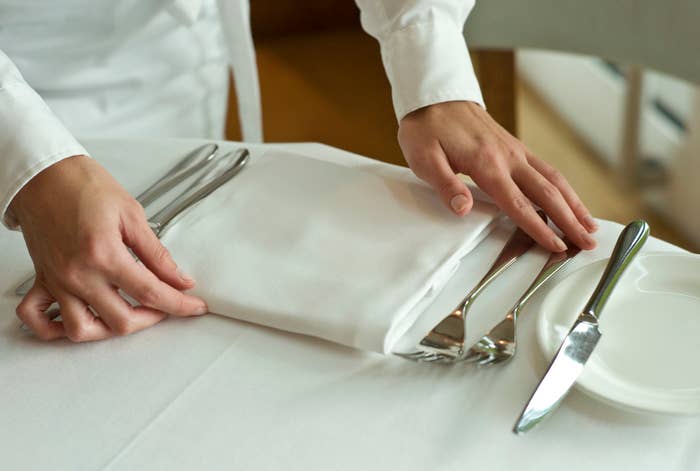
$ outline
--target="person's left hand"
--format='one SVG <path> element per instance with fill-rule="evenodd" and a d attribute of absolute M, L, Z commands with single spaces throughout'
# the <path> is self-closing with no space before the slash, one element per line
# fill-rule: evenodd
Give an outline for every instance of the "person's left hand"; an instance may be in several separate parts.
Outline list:
<path fill-rule="evenodd" d="M 537 215 L 532 203 L 539 206 L 574 244 L 583 249 L 592 249 L 597 245 L 590 234 L 598 228 L 589 212 L 565 178 L 551 166 L 535 156 L 517 139 L 496 123 L 481 106 L 472 102 L 457 101 L 436 104 L 411 112 L 401 120 L 398 139 L 406 160 L 415 174 L 433 187 L 448 208 L 460 217 L 469 212 L 473 204 L 472 196 L 467 187 L 455 174 L 460 173 L 469 175 L 479 187 L 489 194 L 500 208 L 537 242 L 548 250 L 558 252 L 566 250 L 566 245 Z"/>

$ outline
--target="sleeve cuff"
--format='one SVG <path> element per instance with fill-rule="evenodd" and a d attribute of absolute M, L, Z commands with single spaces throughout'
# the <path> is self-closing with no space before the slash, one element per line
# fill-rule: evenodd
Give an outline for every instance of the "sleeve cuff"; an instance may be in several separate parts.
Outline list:
<path fill-rule="evenodd" d="M 50 154 L 45 158 L 36 162 L 34 165 L 26 169 L 22 174 L 18 175 L 15 181 L 6 190 L 5 194 L 0 195 L 0 215 L 2 215 L 2 222 L 5 227 L 11 230 L 18 230 L 18 221 L 10 209 L 9 206 L 16 195 L 31 179 L 45 169 L 58 162 L 66 158 L 78 155 L 87 155 L 87 153 L 81 145 L 76 143 L 74 147 L 69 148 Z"/>
<path fill-rule="evenodd" d="M 415 110 L 432 104 L 449 101 L 473 101 L 485 107 L 482 95 L 475 75 L 462 30 L 449 20 L 441 21 L 431 20 L 413 24 L 393 32 L 382 43 L 382 58 L 392 89 L 392 97 L 396 116 L 399 121 L 407 114 Z"/>
<path fill-rule="evenodd" d="M 8 209 L 11 202 L 15 196 L 25 184 L 44 169 L 65 158 L 77 155 L 87 155 L 86 150 L 69 132 L 35 92 L 19 78 L 11 77 L 0 83 L 0 156 L 0 215 L 3 225 L 10 229 L 17 229 L 17 220 Z"/>

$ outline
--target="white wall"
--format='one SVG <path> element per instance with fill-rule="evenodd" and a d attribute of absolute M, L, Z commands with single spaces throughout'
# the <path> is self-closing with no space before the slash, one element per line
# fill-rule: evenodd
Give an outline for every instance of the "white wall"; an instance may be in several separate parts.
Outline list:
<path fill-rule="evenodd" d="M 648 201 L 693 242 L 700 247 L 700 95 L 694 86 L 654 72 L 645 72 L 644 78 L 640 138 L 640 153 L 645 157 L 652 157 L 669 170 L 669 180 L 661 191 L 649 191 Z M 525 50 L 518 53 L 518 72 L 548 103 L 611 167 L 615 167 L 620 160 L 625 90 L 625 79 L 595 58 L 558 53 Z M 658 99 L 685 125 L 687 132 L 670 120 L 652 104 Z"/>
<path fill-rule="evenodd" d="M 520 74 L 587 142 L 612 167 L 619 161 L 619 155 L 625 92 L 625 81 L 596 58 L 559 53 L 524 50 L 518 53 L 518 69 Z M 640 148 L 643 155 L 650 156 L 666 161 L 677 153 L 684 134 L 655 109 L 652 104 L 653 98 L 660 95 L 666 105 L 682 118 L 688 119 L 694 89 L 688 85 L 654 73 L 645 73 L 643 110 Z"/>

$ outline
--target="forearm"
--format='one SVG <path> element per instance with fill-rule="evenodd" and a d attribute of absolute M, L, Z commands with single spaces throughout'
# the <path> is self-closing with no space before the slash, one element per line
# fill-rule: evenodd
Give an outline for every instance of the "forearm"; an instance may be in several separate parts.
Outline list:
<path fill-rule="evenodd" d="M 86 154 L 85 150 L 51 111 L 41 98 L 25 81 L 17 68 L 6 54 L 0 51 L 0 216 L 7 227 L 15 228 L 16 220 L 8 209 L 14 197 L 25 184 L 41 171 L 64 158 L 75 155 Z"/>

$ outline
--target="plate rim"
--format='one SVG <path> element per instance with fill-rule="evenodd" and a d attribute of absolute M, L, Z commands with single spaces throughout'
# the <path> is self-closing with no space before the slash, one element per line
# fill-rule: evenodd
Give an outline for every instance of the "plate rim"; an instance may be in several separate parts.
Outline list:
<path fill-rule="evenodd" d="M 640 388 L 634 391 L 634 394 L 625 396 L 632 389 L 625 389 L 617 385 L 613 394 L 602 391 L 594 385 L 588 384 L 592 381 L 585 378 L 592 378 L 601 377 L 592 372 L 593 376 L 582 375 L 576 381 L 574 387 L 588 396 L 610 405 L 626 410 L 641 413 L 654 413 L 666 415 L 678 415 L 687 416 L 700 414 L 700 388 L 693 388 L 689 390 L 680 390 L 675 392 Z M 549 362 L 559 346 L 550 347 L 547 341 L 548 317 L 545 308 L 549 299 L 553 296 L 555 289 L 567 280 L 594 265 L 603 265 L 608 262 L 609 256 L 585 264 L 577 268 L 560 279 L 553 285 L 542 299 L 537 319 L 536 333 L 538 345 L 545 362 Z M 691 259 L 695 263 L 700 263 L 700 254 L 688 252 L 649 251 L 639 254 L 639 258 L 669 257 Z M 604 381 L 600 384 L 610 385 L 611 381 Z M 606 390 L 610 390 L 610 386 L 606 386 Z"/>

